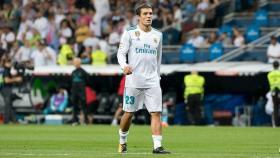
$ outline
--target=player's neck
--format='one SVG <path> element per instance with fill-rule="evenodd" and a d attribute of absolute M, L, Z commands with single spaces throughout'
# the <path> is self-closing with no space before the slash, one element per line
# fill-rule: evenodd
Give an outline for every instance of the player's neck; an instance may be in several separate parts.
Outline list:
<path fill-rule="evenodd" d="M 146 32 L 150 32 L 151 30 L 151 26 L 150 25 L 146 26 L 142 24 L 139 24 L 139 28 L 143 31 Z"/>

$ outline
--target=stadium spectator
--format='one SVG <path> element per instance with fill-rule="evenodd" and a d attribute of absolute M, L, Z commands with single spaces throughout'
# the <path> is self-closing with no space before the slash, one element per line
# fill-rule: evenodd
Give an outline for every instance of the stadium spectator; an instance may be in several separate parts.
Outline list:
<path fill-rule="evenodd" d="M 182 29 L 181 26 L 181 23 L 183 19 L 181 7 L 179 3 L 175 3 L 174 8 L 174 22 L 173 20 L 175 28 L 179 31 L 183 30 Z"/>
<path fill-rule="evenodd" d="M 55 49 L 57 52 L 59 48 L 59 36 L 57 35 L 58 29 L 57 31 L 58 27 L 56 27 L 55 16 L 56 15 L 52 12 L 51 11 L 48 15 L 48 29 L 47 33 L 46 40 L 45 40 L 47 44 L 48 45 Z"/>
<path fill-rule="evenodd" d="M 229 37 L 227 32 L 225 32 L 221 33 L 221 35 L 219 37 L 219 41 L 223 44 L 224 48 L 226 46 L 231 46 L 232 44 L 232 39 Z"/>
<path fill-rule="evenodd" d="M 44 51 L 47 55 L 46 61 L 46 65 L 49 66 L 57 65 L 57 54 L 55 50 L 51 47 L 47 45 L 44 43 L 43 48 L 44 46 Z"/>
<path fill-rule="evenodd" d="M 110 47 L 108 43 L 108 36 L 104 36 L 101 40 L 100 38 L 99 45 L 101 50 L 105 52 L 109 55 L 112 55 L 112 51 L 110 51 Z M 109 56 L 108 57 L 109 59 Z"/>
<path fill-rule="evenodd" d="M 65 42 L 70 40 L 70 39 L 73 35 L 73 33 L 69 23 L 68 20 L 64 19 L 63 19 L 60 24 L 60 30 L 59 28 L 58 33 L 60 44 L 64 44 Z"/>
<path fill-rule="evenodd" d="M 109 2 L 109 0 L 91 0 L 95 7 L 96 11 L 96 13 L 100 16 L 100 20 L 101 19 L 106 16 L 110 14 L 111 12 Z"/>
<path fill-rule="evenodd" d="M 32 27 L 32 21 L 27 19 L 27 17 L 23 15 L 22 14 L 21 19 L 17 35 L 17 38 L 16 39 L 21 42 L 23 43 L 23 42 L 26 37 L 26 32 L 30 29 L 28 28 Z"/>
<path fill-rule="evenodd" d="M 14 64 L 15 58 L 15 56 L 20 47 L 19 44 L 19 42 L 14 42 L 13 45 L 10 50 L 7 54 L 11 59 Z M 0 51 L 0 57 L 1 55 L 1 49 Z"/>
<path fill-rule="evenodd" d="M 86 46 L 82 54 L 81 55 L 81 63 L 84 64 L 90 64 L 91 63 L 91 59 L 92 47 L 91 46 L 87 46 L 87 48 Z"/>
<path fill-rule="evenodd" d="M 91 32 L 91 35 L 84 40 L 83 42 L 83 46 L 86 47 L 91 47 L 92 51 L 95 51 L 97 48 L 99 44 L 99 38 L 96 37 L 94 33 L 95 32 Z"/>
<path fill-rule="evenodd" d="M 192 32 L 192 36 L 190 38 L 187 42 L 188 44 L 192 44 L 193 46 L 198 48 L 199 47 L 203 46 L 205 43 L 204 37 L 199 34 L 201 33 L 197 30 L 193 30 Z"/>
<path fill-rule="evenodd" d="M 234 38 L 233 43 L 235 47 L 241 47 L 245 45 L 245 39 L 243 35 L 237 28 L 233 28 L 233 32 Z"/>
<path fill-rule="evenodd" d="M 184 96 L 185 102 L 187 105 L 187 114 L 189 121 L 190 124 L 194 125 L 198 125 L 202 124 L 202 116 L 201 112 L 202 104 L 202 100 L 204 93 L 204 89 L 203 87 L 205 83 L 205 80 L 203 76 L 199 75 L 197 71 L 192 71 L 191 74 L 185 75 L 184 80 L 185 87 Z"/>
<path fill-rule="evenodd" d="M 96 66 L 100 66 L 108 64 L 107 63 L 107 56 L 106 52 L 105 52 L 101 50 L 99 45 L 98 45 L 96 50 L 94 50 L 91 54 L 92 64 Z"/>
<path fill-rule="evenodd" d="M 210 8 L 210 4 L 209 0 L 201 0 L 201 2 L 197 5 L 197 9 L 196 9 L 197 11 L 194 16 L 193 19 L 194 21 L 198 23 L 199 27 L 203 27 L 206 21 L 206 18 Z"/>
<path fill-rule="evenodd" d="M 208 35 L 210 36 L 206 39 L 206 42 L 205 40 L 206 45 L 211 45 L 217 42 L 218 41 L 218 37 L 216 32 L 212 32 Z"/>
<path fill-rule="evenodd" d="M 48 105 L 44 110 L 43 113 L 46 114 L 52 114 L 61 113 L 65 112 L 65 110 L 68 104 L 68 94 L 67 90 L 61 87 L 59 87 L 56 91 L 51 97 Z"/>
<path fill-rule="evenodd" d="M 89 15 L 91 16 L 91 20 L 89 25 L 90 29 L 90 30 L 96 37 L 100 37 L 102 36 L 101 27 L 101 23 L 102 21 L 100 15 L 97 14 L 95 9 L 94 8 L 90 8 L 88 11 Z"/>
<path fill-rule="evenodd" d="M 280 126 L 280 116 L 279 112 L 280 104 L 280 76 L 279 63 L 278 61 L 274 61 L 273 64 L 273 70 L 270 72 L 269 72 L 267 76 L 270 87 L 271 97 L 272 95 L 273 109 L 273 117 L 275 125 L 276 126 Z"/>
<path fill-rule="evenodd" d="M 31 57 L 33 59 L 33 63 L 35 67 L 38 66 L 47 66 L 49 64 L 54 65 L 55 62 L 56 64 L 55 52 L 49 48 L 46 49 L 46 43 L 45 45 L 44 41 L 41 41 L 37 43 L 37 45 L 36 49 L 32 52 Z"/>
<path fill-rule="evenodd" d="M 4 3 L 3 9 L 2 13 L 3 13 L 4 22 L 10 26 L 13 30 L 17 30 L 19 26 L 20 19 L 20 15 L 19 4 L 18 2 L 15 2 L 11 3 Z"/>
<path fill-rule="evenodd" d="M 184 16 L 189 17 L 193 16 L 196 11 L 196 2 L 193 0 L 186 0 L 188 1 L 183 1 L 183 4 L 181 4 L 183 9 L 183 11 L 182 11 Z"/>
<path fill-rule="evenodd" d="M 8 51 L 9 53 L 9 51 L 13 45 L 16 40 L 16 36 L 14 32 L 10 26 L 5 26 L 3 29 L 3 31 L 1 37 L 2 47 Z"/>
<path fill-rule="evenodd" d="M 31 63 L 32 59 L 31 56 L 33 51 L 28 40 L 24 40 L 23 43 L 22 47 L 21 45 L 20 47 L 16 53 L 14 57 L 14 60 L 18 62 L 26 62 Z"/>
<path fill-rule="evenodd" d="M 153 27 L 157 29 L 162 29 L 164 27 L 164 23 L 163 14 L 161 10 L 160 9 L 156 10 L 155 8 L 154 19 L 153 20 L 152 27 Z"/>
<path fill-rule="evenodd" d="M 66 18 L 65 18 L 68 22 L 69 23 L 69 27 L 70 27 L 73 33 L 74 33 L 77 26 L 77 25 L 74 18 L 75 16 L 76 15 L 71 12 L 67 12 L 66 14 Z"/>
<path fill-rule="evenodd" d="M 71 60 L 72 60 L 75 54 L 74 49 L 73 51 L 74 44 L 72 42 L 74 41 L 70 41 L 68 45 L 67 43 L 61 45 L 61 46 L 58 56 L 57 63 L 60 65 L 64 65 L 71 64 Z"/>
<path fill-rule="evenodd" d="M 120 36 L 116 29 L 115 29 L 110 33 L 109 37 L 109 41 L 108 41 L 110 45 L 115 46 L 117 46 L 119 44 L 120 40 Z"/>
<path fill-rule="evenodd" d="M 271 36 L 271 42 L 269 46 L 268 47 L 267 51 L 268 63 L 274 63 L 272 62 L 276 61 L 280 62 L 280 44 L 278 42 L 276 37 L 275 36 Z"/>
<path fill-rule="evenodd" d="M 137 24 L 137 19 L 135 15 L 134 14 L 133 10 L 131 9 L 127 11 L 126 10 L 125 17 L 127 17 L 123 20 L 125 20 L 125 24 L 124 29 L 134 26 Z"/>
<path fill-rule="evenodd" d="M 40 34 L 40 32 L 38 32 L 38 30 L 34 27 L 32 27 L 31 30 L 26 33 L 26 39 L 29 40 L 30 45 L 32 48 L 36 48 L 37 43 L 38 43 L 42 40 L 43 40 Z"/>
<path fill-rule="evenodd" d="M 217 15 L 217 9 L 220 3 L 219 0 L 210 0 L 209 3 L 210 1 L 210 6 L 208 10 L 207 11 L 206 19 L 204 27 L 211 28 L 215 27 L 216 26 L 215 21 L 216 23 L 216 19 L 217 21 L 219 17 Z"/>
<path fill-rule="evenodd" d="M 77 20 L 77 23 L 83 23 L 87 26 L 89 26 L 90 23 L 92 19 L 93 18 L 89 15 L 91 14 L 88 14 L 88 9 L 84 8 L 81 8 L 80 11 L 80 15 Z"/>
<path fill-rule="evenodd" d="M 33 24 L 33 27 L 37 29 L 40 34 L 41 38 L 44 39 L 46 38 L 48 31 L 47 33 L 48 29 L 48 19 L 42 15 L 44 14 L 43 11 L 44 10 L 38 10 L 36 14 L 36 18 Z"/>
<path fill-rule="evenodd" d="M 89 36 L 90 38 L 91 33 L 88 24 L 87 26 L 87 21 L 85 20 L 81 20 L 78 24 L 78 25 L 75 32 L 76 41 L 78 45 L 78 56 L 82 53 L 83 47 L 83 43 Z"/>

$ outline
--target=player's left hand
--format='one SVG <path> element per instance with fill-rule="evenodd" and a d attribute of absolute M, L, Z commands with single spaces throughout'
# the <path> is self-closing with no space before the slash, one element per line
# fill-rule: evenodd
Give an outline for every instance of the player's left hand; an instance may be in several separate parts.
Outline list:
<path fill-rule="evenodd" d="M 125 66 L 127 67 L 124 67 L 123 73 L 126 75 L 128 75 L 132 74 L 132 68 L 129 66 Z"/>

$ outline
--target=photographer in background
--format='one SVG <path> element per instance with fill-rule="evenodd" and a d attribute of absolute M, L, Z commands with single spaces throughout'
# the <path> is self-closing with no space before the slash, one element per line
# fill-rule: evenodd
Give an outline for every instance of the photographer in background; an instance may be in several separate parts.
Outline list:
<path fill-rule="evenodd" d="M 7 124 L 11 122 L 15 122 L 16 121 L 15 117 L 15 113 L 13 109 L 12 102 L 12 88 L 13 84 L 22 82 L 22 77 L 17 75 L 17 73 L 13 74 L 12 74 L 11 70 L 12 68 L 12 64 L 11 60 L 8 56 L 4 55 L 1 60 L 1 67 L 5 68 L 4 69 L 2 76 L 3 78 L 3 84 L 1 89 L 1 93 L 3 97 L 5 105 L 4 110 L 4 124 Z"/>

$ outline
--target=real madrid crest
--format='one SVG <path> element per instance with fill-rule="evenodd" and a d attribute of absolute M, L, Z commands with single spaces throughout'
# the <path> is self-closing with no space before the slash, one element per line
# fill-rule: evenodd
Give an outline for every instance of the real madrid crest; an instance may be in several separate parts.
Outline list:
<path fill-rule="evenodd" d="M 140 33 L 141 32 L 137 31 L 136 30 L 135 35 L 137 38 L 137 40 L 140 40 L 139 36 L 140 38 Z"/>
<path fill-rule="evenodd" d="M 157 42 L 157 38 L 154 38 L 153 40 L 156 45 L 158 41 Z"/>

